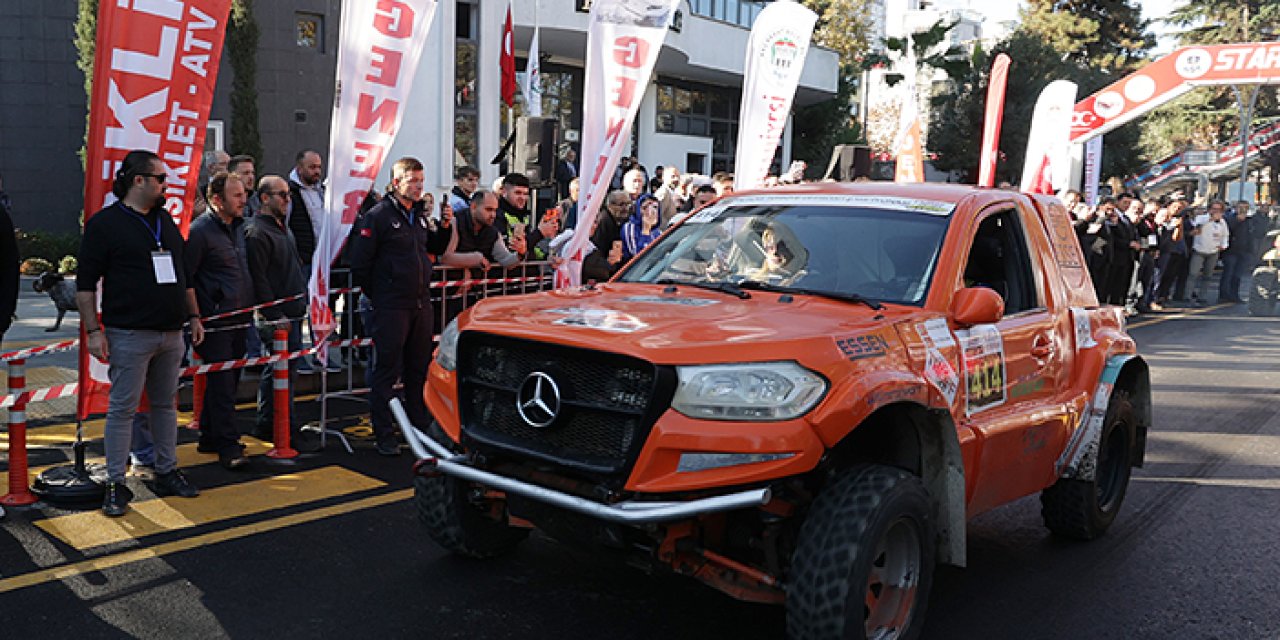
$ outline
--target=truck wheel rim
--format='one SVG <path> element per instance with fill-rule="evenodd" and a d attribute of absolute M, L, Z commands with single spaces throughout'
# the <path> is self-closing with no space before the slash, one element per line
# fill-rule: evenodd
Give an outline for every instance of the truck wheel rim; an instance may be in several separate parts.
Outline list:
<path fill-rule="evenodd" d="M 869 573 L 864 606 L 866 637 L 870 639 L 887 640 L 900 637 L 911 620 L 917 598 L 922 558 L 919 532 L 915 521 L 907 518 L 899 518 L 890 525 L 878 543 Z"/>

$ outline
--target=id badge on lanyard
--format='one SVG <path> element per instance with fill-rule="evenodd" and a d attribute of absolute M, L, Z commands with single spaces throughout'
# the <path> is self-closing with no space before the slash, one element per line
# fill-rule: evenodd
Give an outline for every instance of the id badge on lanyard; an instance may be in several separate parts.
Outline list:
<path fill-rule="evenodd" d="M 157 284 L 173 284 L 177 283 L 176 274 L 171 253 L 163 250 L 158 250 L 151 253 L 154 272 Z"/>

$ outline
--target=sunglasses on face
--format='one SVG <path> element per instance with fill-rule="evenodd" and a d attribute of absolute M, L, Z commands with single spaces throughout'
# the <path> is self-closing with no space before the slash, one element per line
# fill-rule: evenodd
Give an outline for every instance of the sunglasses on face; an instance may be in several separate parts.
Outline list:
<path fill-rule="evenodd" d="M 167 179 L 167 173 L 160 173 L 156 174 L 150 173 L 141 173 L 140 176 L 148 177 L 156 179 L 161 184 L 165 183 Z"/>

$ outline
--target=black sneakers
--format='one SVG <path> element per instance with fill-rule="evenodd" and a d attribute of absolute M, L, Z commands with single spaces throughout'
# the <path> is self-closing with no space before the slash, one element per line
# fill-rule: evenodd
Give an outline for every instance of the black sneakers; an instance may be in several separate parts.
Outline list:
<path fill-rule="evenodd" d="M 167 473 L 157 474 L 154 483 L 154 492 L 160 496 L 168 496 L 175 495 L 180 497 L 189 498 L 198 496 L 200 492 L 196 487 L 190 484 L 180 470 L 175 469 Z"/>
<path fill-rule="evenodd" d="M 103 512 L 106 516 L 113 517 L 119 517 L 124 515 L 128 510 L 128 504 L 133 499 L 133 494 L 123 482 L 108 482 L 106 488 L 103 505 Z"/>
<path fill-rule="evenodd" d="M 219 453 L 219 462 L 225 469 L 232 470 L 238 470 L 243 469 L 249 465 L 249 459 L 243 454 L 243 448 L 239 447 L 234 449 L 224 451 Z"/>

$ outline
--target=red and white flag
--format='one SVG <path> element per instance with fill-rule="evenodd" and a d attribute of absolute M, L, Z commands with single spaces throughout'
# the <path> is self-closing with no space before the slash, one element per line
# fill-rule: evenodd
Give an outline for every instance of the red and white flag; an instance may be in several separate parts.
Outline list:
<path fill-rule="evenodd" d="M 1020 190 L 1030 193 L 1054 194 L 1058 190 L 1065 188 L 1070 179 L 1071 157 L 1070 145 L 1072 117 L 1078 86 L 1070 81 L 1058 80 L 1049 84 L 1042 92 L 1034 109 Z"/>
<path fill-rule="evenodd" d="M 747 46 L 735 163 L 735 189 L 742 190 L 756 188 L 763 184 L 773 160 L 783 130 L 786 124 L 805 61 L 817 14 L 800 4 L 793 2 L 776 2 L 765 7 L 756 18 Z"/>
<path fill-rule="evenodd" d="M 514 107 L 515 97 L 518 90 L 516 74 L 516 67 L 514 49 L 513 16 L 512 9 L 509 1 L 503 29 L 501 42 L 502 48 L 500 60 L 501 74 L 501 91 L 502 101 L 509 107 Z"/>
<path fill-rule="evenodd" d="M 580 161 L 580 212 L 598 212 L 607 193 L 610 179 L 630 138 L 630 131 L 679 0 L 595 0 L 591 5 L 586 57 L 582 138 Z M 594 219 L 594 215 L 579 215 L 574 235 L 562 254 L 570 258 L 556 272 L 556 287 L 577 286 L 580 282 L 581 268 Z"/>
<path fill-rule="evenodd" d="M 84 212 L 87 219 L 115 200 L 110 187 L 123 158 L 131 150 L 147 150 L 157 153 L 166 165 L 165 207 L 184 236 L 188 231 L 198 180 L 207 122 L 214 91 L 231 0 L 187 0 L 183 2 L 100 2 L 87 142 Z M 79 361 L 80 389 L 77 412 L 80 419 L 106 411 L 109 385 L 108 365 L 89 355 L 86 338 L 82 333 Z"/>
<path fill-rule="evenodd" d="M 323 216 L 312 261 L 309 296 L 311 326 L 317 345 L 333 331 L 334 319 L 328 304 L 330 268 L 343 246 L 365 195 L 372 189 L 409 106 L 409 92 L 436 9 L 437 0 L 343 0 L 329 155 L 329 173 Z M 327 348 L 317 352 L 323 362 L 327 356 Z"/>
<path fill-rule="evenodd" d="M 994 187 L 999 149 L 999 142 L 1002 123 L 1009 69 L 1012 59 L 1006 54 L 1002 53 L 997 55 L 993 63 L 988 83 L 988 87 L 979 172 L 978 186 L 987 187 Z"/>

